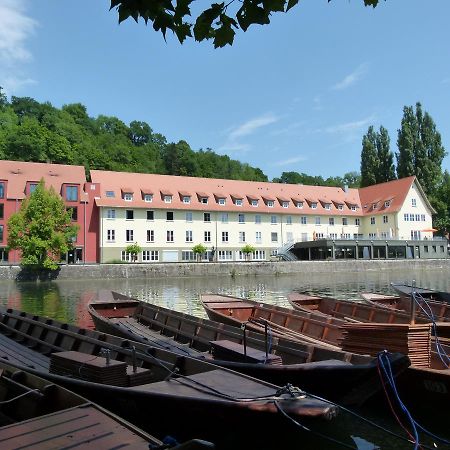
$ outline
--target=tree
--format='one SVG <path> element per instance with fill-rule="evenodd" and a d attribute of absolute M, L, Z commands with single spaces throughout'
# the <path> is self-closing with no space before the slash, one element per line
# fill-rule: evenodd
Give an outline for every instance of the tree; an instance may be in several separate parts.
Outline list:
<path fill-rule="evenodd" d="M 0 110 L 1 110 L 8 105 L 8 103 L 7 96 L 4 94 L 3 89 L 0 85 Z"/>
<path fill-rule="evenodd" d="M 376 184 L 378 171 L 379 161 L 377 151 L 377 135 L 374 130 L 373 126 L 370 126 L 367 133 L 363 137 L 362 143 L 361 162 L 361 187 L 364 187 Z"/>
<path fill-rule="evenodd" d="M 207 249 L 204 245 L 200 244 L 196 244 L 192 249 L 193 252 L 196 257 L 196 261 L 200 261 L 202 255 L 206 253 Z"/>
<path fill-rule="evenodd" d="M 252 245 L 247 244 L 240 250 L 246 255 L 246 259 L 249 260 L 251 253 L 252 255 L 255 251 L 256 250 L 255 247 L 251 246 Z"/>
<path fill-rule="evenodd" d="M 136 262 L 138 258 L 139 253 L 141 253 L 142 249 L 137 243 L 136 243 L 128 245 L 125 249 L 125 252 L 130 254 L 132 259 L 132 262 Z"/>
<path fill-rule="evenodd" d="M 208 8 L 200 12 L 194 23 L 190 21 L 191 13 L 190 6 L 194 0 L 111 0 L 110 9 L 116 9 L 118 13 L 119 23 L 131 17 L 137 22 L 141 17 L 146 24 L 150 21 L 153 25 L 153 30 L 161 32 L 165 39 L 167 30 L 171 30 L 182 44 L 185 39 L 194 37 L 196 41 L 213 39 L 215 48 L 233 44 L 236 30 L 241 29 L 245 32 L 251 25 L 258 24 L 262 25 L 269 24 L 272 13 L 279 12 L 287 12 L 297 4 L 299 0 L 241 0 L 240 2 L 214 3 Z M 363 0 L 366 6 L 377 6 L 380 0 Z"/>
<path fill-rule="evenodd" d="M 397 172 L 399 178 L 415 175 L 428 195 L 434 195 L 436 192 L 442 180 L 442 172 L 441 165 L 446 153 L 441 141 L 441 137 L 432 118 L 427 112 L 423 113 L 421 105 L 418 101 L 415 109 L 411 106 L 405 106 L 403 110 L 403 116 L 400 129 L 398 131 Z"/>
<path fill-rule="evenodd" d="M 62 254 L 66 254 L 73 246 L 73 239 L 77 237 L 78 226 L 71 223 L 71 212 L 67 211 L 63 199 L 54 191 L 53 187 L 46 189 L 42 179 L 33 193 L 23 201 L 18 212 L 13 214 L 8 221 L 8 248 L 20 250 L 21 254 L 21 264 L 26 267 L 56 270 Z"/>
<path fill-rule="evenodd" d="M 376 183 L 381 183 L 393 180 L 396 178 L 394 164 L 394 156 L 390 149 L 390 138 L 387 129 L 380 125 L 380 130 L 376 137 L 376 146 L 378 162 L 378 165 L 376 173 Z"/>

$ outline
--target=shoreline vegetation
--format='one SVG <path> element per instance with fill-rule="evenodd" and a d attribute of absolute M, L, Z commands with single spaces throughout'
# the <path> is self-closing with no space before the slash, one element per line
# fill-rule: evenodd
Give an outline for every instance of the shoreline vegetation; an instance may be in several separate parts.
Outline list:
<path fill-rule="evenodd" d="M 301 273 L 337 273 L 386 271 L 403 269 L 414 270 L 450 270 L 450 259 L 433 259 L 426 260 L 417 259 L 413 260 L 393 260 L 299 261 L 289 262 L 283 261 L 218 263 L 214 262 L 174 263 L 160 263 L 84 264 L 61 265 L 57 271 L 35 271 L 25 270 L 18 265 L 0 265 L 0 279 L 6 281 L 36 281 L 88 279 L 145 278 L 223 276 L 234 277 L 240 276 L 279 275 Z"/>

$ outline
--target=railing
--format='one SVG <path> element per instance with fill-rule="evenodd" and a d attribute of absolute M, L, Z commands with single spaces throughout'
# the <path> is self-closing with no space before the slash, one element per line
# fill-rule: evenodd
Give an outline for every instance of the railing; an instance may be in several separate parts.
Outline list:
<path fill-rule="evenodd" d="M 297 257 L 290 251 L 296 242 L 294 240 L 290 240 L 285 244 L 277 250 L 277 255 L 281 258 L 287 261 L 296 261 Z"/>

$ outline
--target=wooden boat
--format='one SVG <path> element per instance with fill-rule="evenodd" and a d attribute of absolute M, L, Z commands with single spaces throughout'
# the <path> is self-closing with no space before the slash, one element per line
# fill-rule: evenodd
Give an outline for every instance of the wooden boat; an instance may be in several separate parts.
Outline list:
<path fill-rule="evenodd" d="M 141 449 L 162 446 L 162 442 L 101 407 L 74 393 L 58 385 L 31 374 L 21 369 L 0 362 L 0 445 L 3 450 L 23 448 L 40 450 L 68 448 L 98 449 L 115 449 L 119 448 Z M 193 449 L 208 448 L 207 444 L 199 441 L 175 447 L 179 449 Z"/>
<path fill-rule="evenodd" d="M 150 428 L 161 436 L 169 434 L 183 440 L 195 437 L 214 441 L 223 440 L 223 424 L 233 431 L 234 438 L 244 441 L 248 436 L 247 430 L 253 426 L 283 427 L 289 424 L 276 408 L 281 408 L 290 415 L 313 426 L 319 422 L 321 428 L 337 415 L 338 407 L 306 396 L 301 391 L 288 387 L 282 389 L 273 385 L 203 361 L 116 337 L 3 307 L 0 307 L 0 358 L 15 366 L 82 393 L 87 397 L 145 429 Z M 177 430 L 173 430 L 174 424 L 183 424 Z"/>
<path fill-rule="evenodd" d="M 420 296 L 428 300 L 438 301 L 439 302 L 450 303 L 450 293 L 436 290 L 404 284 L 396 283 L 391 283 L 391 287 L 401 296 L 406 297 L 410 297 L 412 291 L 413 291 Z"/>
<path fill-rule="evenodd" d="M 270 343 L 258 333 L 215 322 L 132 299 L 117 292 L 101 290 L 88 307 L 97 330 L 173 351 L 179 354 L 209 360 L 222 367 L 226 367 L 280 385 L 289 383 L 299 386 L 306 391 L 345 405 L 361 404 L 381 389 L 376 358 L 326 348 L 316 345 L 292 342 L 281 338 L 273 337 Z M 392 354 L 390 359 L 394 374 L 398 374 L 409 365 L 409 359 L 402 355 Z M 329 383 L 331 376 L 336 383 Z"/>
<path fill-rule="evenodd" d="M 306 312 L 311 312 L 316 315 L 323 315 L 343 319 L 348 322 L 397 323 L 411 323 L 411 299 L 404 297 L 397 297 L 395 304 L 393 299 L 390 300 L 390 307 L 386 307 L 386 301 L 387 297 L 383 296 L 383 304 L 376 302 L 376 297 L 372 296 L 370 303 L 337 299 L 328 297 L 312 296 L 305 294 L 294 292 L 288 295 L 288 300 L 294 309 Z M 428 300 L 427 303 L 433 310 L 437 321 L 450 321 L 450 306 L 442 303 L 434 302 Z M 419 323 L 431 322 L 418 305 L 416 308 L 415 321 Z M 428 311 L 422 299 L 418 298 L 419 303 Z"/>
<path fill-rule="evenodd" d="M 414 325 L 406 324 L 393 324 L 346 322 L 324 314 L 314 315 L 309 312 L 300 311 L 229 296 L 217 295 L 202 295 L 202 303 L 208 315 L 211 319 L 239 327 L 245 323 L 254 330 L 264 333 L 264 322 L 278 333 L 298 341 L 304 338 L 335 345 L 347 351 L 375 355 L 383 349 L 402 352 L 414 358 L 410 367 L 399 376 L 399 382 L 402 386 L 401 391 L 417 404 L 419 400 L 428 403 L 434 401 L 440 403 L 450 401 L 450 370 L 444 366 L 433 346 L 431 331 L 432 325 L 428 323 Z M 353 338 L 360 330 L 367 330 L 365 335 L 363 331 L 358 337 L 363 344 L 362 336 L 369 336 L 372 330 L 383 330 L 387 337 L 400 335 L 400 342 L 379 339 L 366 345 L 355 345 Z M 450 322 L 438 323 L 438 328 L 443 331 L 443 336 L 448 336 L 450 331 Z M 418 348 L 427 354 L 415 356 Z M 347 338 L 348 346 L 342 346 Z M 356 333 L 351 333 L 352 327 Z M 448 351 L 448 345 L 443 348 Z"/>

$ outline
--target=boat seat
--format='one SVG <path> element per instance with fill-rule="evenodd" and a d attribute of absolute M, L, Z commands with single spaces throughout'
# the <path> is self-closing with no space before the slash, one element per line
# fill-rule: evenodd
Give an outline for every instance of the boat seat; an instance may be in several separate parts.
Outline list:
<path fill-rule="evenodd" d="M 330 359 L 331 360 L 316 361 L 305 363 L 302 364 L 302 367 L 307 368 L 311 368 L 325 366 L 350 366 L 354 365 L 349 362 L 340 360 Z"/>

